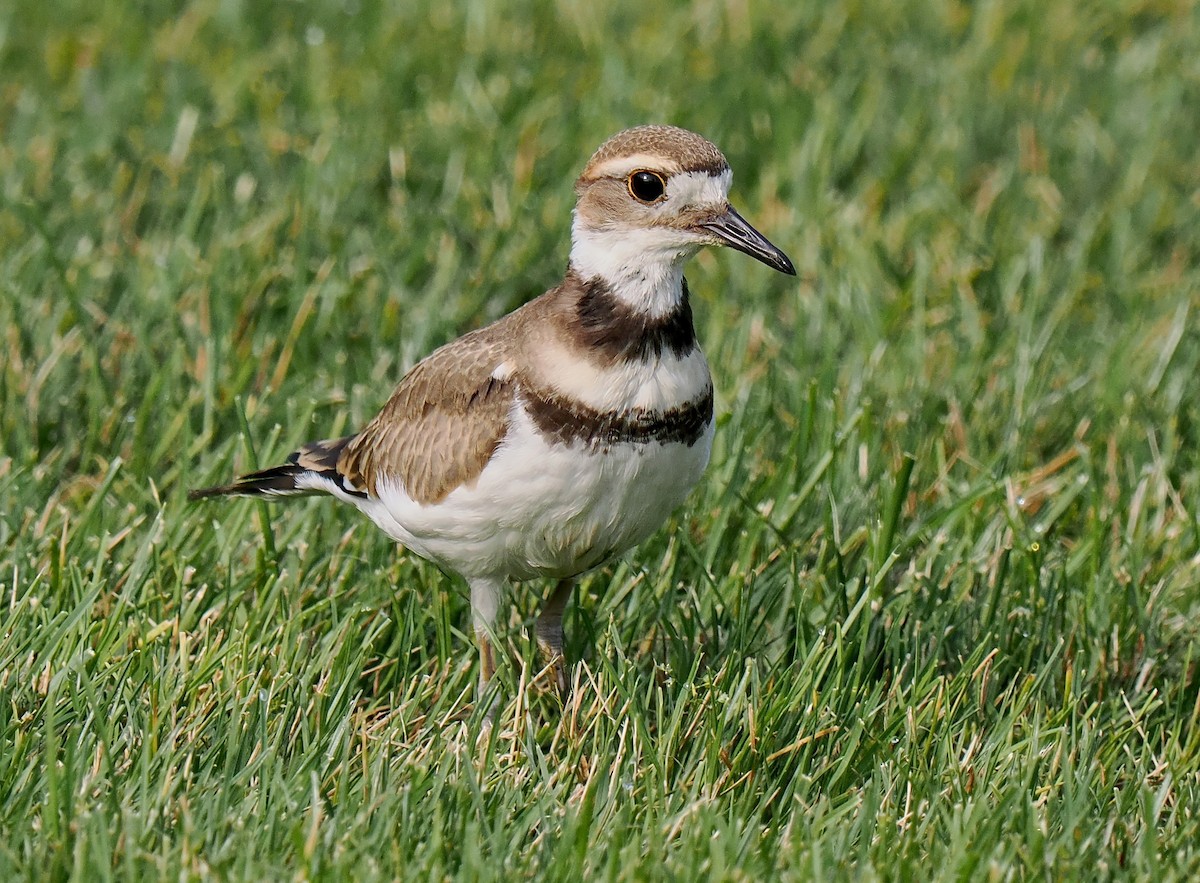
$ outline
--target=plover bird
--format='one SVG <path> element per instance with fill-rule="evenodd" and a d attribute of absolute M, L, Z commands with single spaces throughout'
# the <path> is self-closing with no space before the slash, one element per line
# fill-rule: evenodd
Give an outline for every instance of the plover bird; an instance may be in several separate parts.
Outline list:
<path fill-rule="evenodd" d="M 698 134 L 668 126 L 641 126 L 618 133 L 597 150 L 577 181 L 569 265 L 562 283 L 501 319 L 439 348 L 408 372 L 378 415 L 356 435 L 304 444 L 282 465 L 245 475 L 229 485 L 191 491 L 191 499 L 230 495 L 270 498 L 327 494 L 359 509 L 397 543 L 463 577 L 469 587 L 480 666 L 480 700 L 495 672 L 494 631 L 508 582 L 542 578 L 556 581 L 535 626 L 559 691 L 567 690 L 561 619 L 576 577 L 646 540 L 683 501 L 707 466 L 713 433 L 713 387 L 708 365 L 697 342 L 683 266 L 703 245 L 729 245 L 786 274 L 796 274 L 790 259 L 740 216 L 727 201 L 732 172 L 722 152 Z"/>

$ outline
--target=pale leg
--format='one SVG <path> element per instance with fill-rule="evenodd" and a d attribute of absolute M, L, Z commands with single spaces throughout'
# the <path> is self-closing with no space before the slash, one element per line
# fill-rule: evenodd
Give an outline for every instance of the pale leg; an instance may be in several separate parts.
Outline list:
<path fill-rule="evenodd" d="M 574 579 L 568 578 L 559 581 L 553 592 L 539 614 L 536 626 L 536 634 L 539 647 L 547 658 L 554 684 L 564 702 L 568 692 L 569 681 L 563 649 L 564 643 L 562 624 L 563 615 L 574 586 Z"/>
<path fill-rule="evenodd" d="M 503 580 L 486 578 L 469 579 L 475 637 L 480 653 L 480 674 L 477 697 L 478 703 L 488 703 L 485 721 L 490 724 L 494 719 L 499 696 L 488 697 L 488 691 L 496 670 L 495 653 L 495 626 L 503 584 Z"/>

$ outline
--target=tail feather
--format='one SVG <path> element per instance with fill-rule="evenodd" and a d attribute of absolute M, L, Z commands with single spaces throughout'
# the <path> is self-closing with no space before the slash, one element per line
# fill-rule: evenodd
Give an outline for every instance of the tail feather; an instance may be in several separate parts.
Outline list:
<path fill-rule="evenodd" d="M 284 464 L 240 476 L 231 484 L 191 490 L 187 499 L 194 500 L 222 496 L 270 497 L 275 496 L 310 496 L 325 493 L 318 484 L 314 485 L 313 478 L 328 479 L 349 494 L 361 496 L 361 492 L 347 485 L 343 477 L 337 470 L 337 462 L 342 451 L 354 436 L 348 436 L 337 439 L 325 440 L 306 444 L 289 456 Z"/>

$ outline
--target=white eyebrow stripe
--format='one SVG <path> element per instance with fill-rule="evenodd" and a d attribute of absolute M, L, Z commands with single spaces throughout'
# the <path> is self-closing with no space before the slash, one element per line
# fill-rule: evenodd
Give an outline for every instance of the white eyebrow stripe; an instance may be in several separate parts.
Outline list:
<path fill-rule="evenodd" d="M 636 154 L 629 156 L 615 157 L 600 164 L 590 172 L 589 177 L 593 178 L 608 177 L 624 177 L 634 171 L 643 169 L 658 172 L 668 176 L 673 176 L 681 171 L 681 166 L 676 162 L 661 156 L 649 154 Z"/>

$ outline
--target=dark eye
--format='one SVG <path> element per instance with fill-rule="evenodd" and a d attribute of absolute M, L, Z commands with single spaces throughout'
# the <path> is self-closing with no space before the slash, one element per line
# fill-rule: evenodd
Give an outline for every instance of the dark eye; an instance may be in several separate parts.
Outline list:
<path fill-rule="evenodd" d="M 635 171 L 628 178 L 628 188 L 631 195 L 638 200 L 645 203 L 651 203 L 656 201 L 664 195 L 666 186 L 664 179 L 660 175 L 647 171 Z"/>

